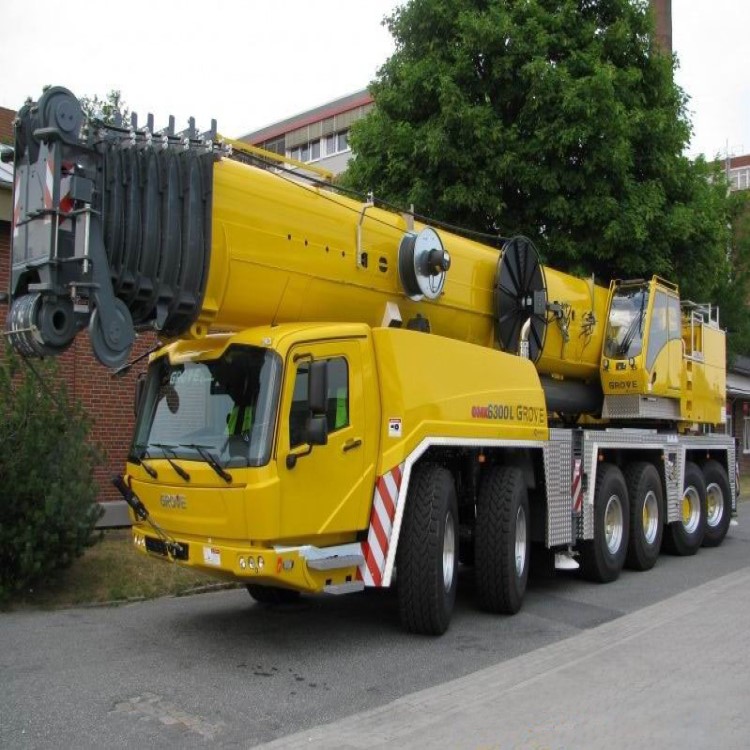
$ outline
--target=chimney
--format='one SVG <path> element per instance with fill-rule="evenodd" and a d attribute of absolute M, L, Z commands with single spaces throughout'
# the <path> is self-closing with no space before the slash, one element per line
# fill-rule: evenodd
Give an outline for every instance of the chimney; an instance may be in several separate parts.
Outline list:
<path fill-rule="evenodd" d="M 666 54 L 672 55 L 672 23 L 671 0 L 650 0 L 650 4 L 655 18 L 655 41 L 657 46 Z"/>

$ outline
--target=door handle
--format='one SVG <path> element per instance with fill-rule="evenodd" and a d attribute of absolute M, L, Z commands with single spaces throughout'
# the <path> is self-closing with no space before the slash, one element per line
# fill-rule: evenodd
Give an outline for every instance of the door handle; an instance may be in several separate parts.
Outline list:
<path fill-rule="evenodd" d="M 343 447 L 343 452 L 347 452 L 353 449 L 357 448 L 362 445 L 362 440 L 358 438 L 354 438 L 347 440 Z"/>

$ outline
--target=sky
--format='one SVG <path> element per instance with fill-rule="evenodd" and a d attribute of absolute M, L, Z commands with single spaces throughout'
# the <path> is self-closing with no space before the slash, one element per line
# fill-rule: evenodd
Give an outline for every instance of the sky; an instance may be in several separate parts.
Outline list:
<path fill-rule="evenodd" d="M 18 110 L 28 96 L 37 100 L 45 84 L 63 85 L 79 96 L 102 95 L 119 88 L 126 103 L 142 117 L 153 111 L 158 128 L 173 114 L 180 128 L 191 114 L 205 130 L 217 118 L 219 132 L 228 137 L 237 137 L 366 87 L 393 50 L 391 37 L 381 22 L 399 2 L 387 0 L 216 0 L 212 3 L 190 0 L 117 3 L 105 0 L 76 0 L 75 4 L 51 0 L 0 0 L 3 31 L 0 47 L 0 106 Z M 689 96 L 694 133 L 688 154 L 750 153 L 750 52 L 747 41 L 750 24 L 749 0 L 672 0 L 673 46 L 680 63 L 676 80 Z"/>

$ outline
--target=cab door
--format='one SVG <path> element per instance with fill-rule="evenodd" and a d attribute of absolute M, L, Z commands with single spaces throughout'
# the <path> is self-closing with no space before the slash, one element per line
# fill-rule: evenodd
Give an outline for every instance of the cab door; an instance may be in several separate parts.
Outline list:
<path fill-rule="evenodd" d="M 651 311 L 645 367 L 649 381 L 649 392 L 653 395 L 672 397 L 679 397 L 682 355 L 681 335 L 679 325 L 680 319 L 679 298 L 656 286 Z"/>
<path fill-rule="evenodd" d="M 281 483 L 280 536 L 290 541 L 325 544 L 324 536 L 357 531 L 367 527 L 373 490 L 376 446 L 373 438 L 367 439 L 367 408 L 366 385 L 363 367 L 363 349 L 366 343 L 365 339 L 350 339 L 297 345 L 288 353 L 282 399 L 277 458 Z M 308 388 L 309 365 L 313 361 L 327 361 L 328 379 L 326 419 L 328 429 L 327 444 L 310 447 L 305 442 L 305 424 L 309 415 Z M 296 454 L 296 459 L 287 462 L 289 454 Z M 378 434 L 371 428 L 370 435 Z"/>

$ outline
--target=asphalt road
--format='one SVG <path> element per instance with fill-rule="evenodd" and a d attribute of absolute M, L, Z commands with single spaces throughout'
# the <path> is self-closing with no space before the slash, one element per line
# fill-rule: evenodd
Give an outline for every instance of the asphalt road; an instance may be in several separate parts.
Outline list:
<path fill-rule="evenodd" d="M 705 549 L 693 558 L 661 557 L 655 569 L 647 573 L 624 572 L 619 581 L 605 586 L 587 583 L 570 574 L 532 579 L 523 610 L 513 618 L 478 613 L 473 604 L 471 571 L 462 569 L 457 607 L 450 630 L 440 639 L 403 634 L 398 623 L 395 598 L 389 591 L 342 597 L 306 597 L 298 604 L 272 609 L 254 604 L 243 590 L 111 607 L 44 612 L 20 612 L 0 615 L 0 748 L 123 747 L 177 744 L 181 747 L 249 747 L 369 709 L 557 643 L 564 654 L 565 640 L 750 566 L 750 503 L 740 504 L 740 520 L 719 549 Z"/>

